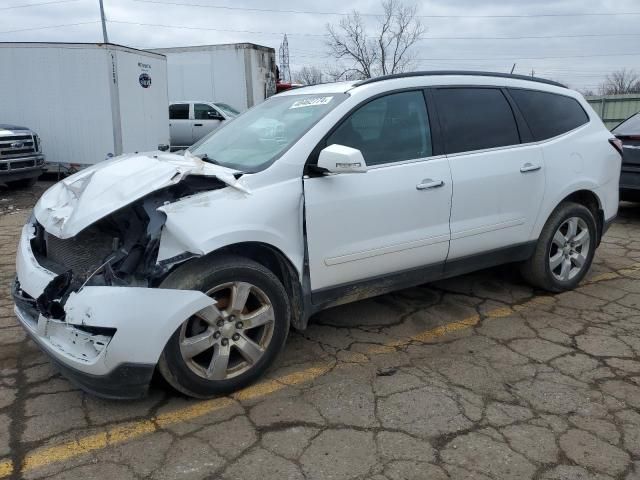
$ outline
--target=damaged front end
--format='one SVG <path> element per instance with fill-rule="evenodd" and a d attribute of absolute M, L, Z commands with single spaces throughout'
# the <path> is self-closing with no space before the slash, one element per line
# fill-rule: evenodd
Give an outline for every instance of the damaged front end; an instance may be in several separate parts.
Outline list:
<path fill-rule="evenodd" d="M 179 183 L 152 193 L 122 208 L 90 225 L 71 238 L 62 239 L 46 231 L 44 227 L 34 219 L 34 235 L 30 242 L 31 248 L 38 263 L 48 270 L 57 274 L 56 280 L 49 285 L 38 299 L 40 310 L 55 317 L 61 312 L 54 302 L 65 300 L 71 292 L 76 291 L 85 286 L 110 286 L 157 287 L 173 266 L 196 255 L 187 251 L 174 258 L 157 262 L 158 251 L 166 216 L 159 208 L 187 196 L 226 187 L 225 183 L 214 177 L 189 176 Z"/>
<path fill-rule="evenodd" d="M 134 398 L 144 395 L 163 346 L 179 324 L 198 311 L 213 305 L 213 300 L 199 291 L 163 289 L 159 285 L 173 267 L 197 254 L 187 252 L 158 263 L 158 253 L 166 217 L 161 207 L 192 195 L 231 186 L 237 179 L 208 171 L 194 159 L 187 159 L 199 168 L 186 168 L 184 163 L 166 162 L 159 164 L 163 171 L 154 182 L 143 182 L 143 188 L 132 189 L 136 182 L 114 184 L 112 190 L 107 190 L 109 175 L 98 175 L 98 168 L 88 174 L 82 172 L 62 186 L 58 184 L 45 194 L 35 209 L 35 214 L 23 228 L 16 260 L 17 275 L 13 290 L 16 315 L 30 335 L 52 359 L 66 376 L 86 391 L 109 398 Z M 108 204 L 112 211 L 91 222 L 94 211 L 105 207 L 100 201 Z M 74 189 L 80 181 L 82 189 Z M 173 170 L 166 166 L 173 163 Z"/>

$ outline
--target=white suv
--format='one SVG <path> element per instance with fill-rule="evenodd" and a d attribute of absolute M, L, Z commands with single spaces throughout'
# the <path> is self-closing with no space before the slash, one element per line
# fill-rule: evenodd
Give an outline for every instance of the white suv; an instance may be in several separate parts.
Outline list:
<path fill-rule="evenodd" d="M 248 385 L 263 373 L 283 347 L 290 326 L 304 330 L 311 314 L 327 307 L 503 263 L 519 261 L 525 277 L 536 287 L 556 292 L 576 287 L 586 274 L 603 233 L 616 215 L 621 158 L 619 145 L 581 95 L 553 82 L 508 75 L 460 72 L 428 72 L 309 87 L 274 96 L 208 136 L 181 155 L 158 152 L 122 156 L 82 171 L 52 186 L 39 201 L 20 238 L 14 292 L 17 316 L 31 335 L 71 379 L 90 392 L 109 397 L 128 398 L 144 395 L 155 368 L 178 390 L 197 397 L 226 393 Z"/>

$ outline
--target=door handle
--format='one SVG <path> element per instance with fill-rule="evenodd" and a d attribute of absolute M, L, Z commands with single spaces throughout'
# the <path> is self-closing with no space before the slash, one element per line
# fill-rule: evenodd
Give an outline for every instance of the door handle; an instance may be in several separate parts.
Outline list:
<path fill-rule="evenodd" d="M 424 190 L 436 188 L 441 187 L 444 185 L 444 181 L 440 180 L 424 179 L 422 182 L 417 185 L 416 184 L 416 189 L 419 190 Z"/>
<path fill-rule="evenodd" d="M 531 172 L 536 171 L 541 169 L 542 167 L 541 165 L 537 165 L 527 162 L 521 167 L 520 172 L 523 173 Z"/>
<path fill-rule="evenodd" d="M 196 124 L 193 125 L 199 127 L 203 126 L 204 125 L 200 123 L 196 123 Z"/>

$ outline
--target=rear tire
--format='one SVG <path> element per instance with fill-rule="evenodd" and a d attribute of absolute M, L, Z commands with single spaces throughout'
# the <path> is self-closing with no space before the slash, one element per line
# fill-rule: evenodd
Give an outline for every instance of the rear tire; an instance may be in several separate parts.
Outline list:
<path fill-rule="evenodd" d="M 594 255 L 597 242 L 597 228 L 595 219 L 591 211 L 583 205 L 572 202 L 563 202 L 552 213 L 542 230 L 533 255 L 522 266 L 521 271 L 524 278 L 532 285 L 551 292 L 560 292 L 573 289 L 580 283 L 590 268 Z"/>
<path fill-rule="evenodd" d="M 185 320 L 169 339 L 159 360 L 158 369 L 167 382 L 179 391 L 193 397 L 205 398 L 229 393 L 247 386 L 262 376 L 282 349 L 288 334 L 291 312 L 287 293 L 279 279 L 268 269 L 254 261 L 238 256 L 217 257 L 208 262 L 201 261 L 187 264 L 172 272 L 161 284 L 160 288 L 199 290 L 217 299 L 216 308 L 204 310 Z"/>

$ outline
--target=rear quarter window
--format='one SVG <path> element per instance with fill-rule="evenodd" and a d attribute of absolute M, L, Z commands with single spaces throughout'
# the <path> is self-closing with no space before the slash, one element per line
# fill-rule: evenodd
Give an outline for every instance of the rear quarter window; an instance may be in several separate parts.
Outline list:
<path fill-rule="evenodd" d="M 612 132 L 616 135 L 623 136 L 640 135 L 640 112 L 639 112 L 624 121 L 613 129 Z"/>
<path fill-rule="evenodd" d="M 509 89 L 510 94 L 525 118 L 535 141 L 545 140 L 563 134 L 589 122 L 589 117 L 576 99 L 562 95 L 539 91 L 523 89 Z"/>

